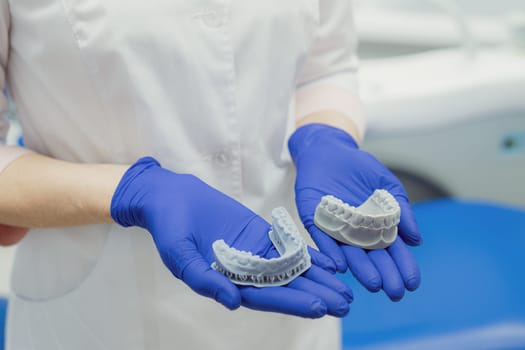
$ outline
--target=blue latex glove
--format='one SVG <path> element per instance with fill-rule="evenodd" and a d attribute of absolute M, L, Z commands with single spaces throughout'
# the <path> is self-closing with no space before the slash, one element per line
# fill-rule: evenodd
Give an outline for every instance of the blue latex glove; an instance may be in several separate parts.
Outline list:
<path fill-rule="evenodd" d="M 370 154 L 359 149 L 353 138 L 343 130 L 322 124 L 308 124 L 296 130 L 289 140 L 289 149 L 297 169 L 297 174 L 295 187 L 297 207 L 303 223 L 322 253 L 333 258 L 339 272 L 344 272 L 348 266 L 356 278 L 369 290 L 375 292 L 382 288 L 392 300 L 397 301 L 403 297 L 405 289 L 414 290 L 420 285 L 420 273 L 414 258 L 405 245 L 419 245 L 422 240 L 408 201 L 407 195 L 399 180 L 380 162 Z M 370 251 L 337 242 L 314 225 L 314 215 L 316 207 L 324 195 L 334 195 L 350 205 L 359 206 L 377 189 L 386 189 L 397 199 L 401 209 L 401 218 L 398 228 L 399 236 L 395 243 L 386 249 L 374 250 Z"/>
<path fill-rule="evenodd" d="M 320 317 L 326 314 L 341 316 L 347 314 L 352 297 L 351 290 L 326 269 L 336 269 L 332 261 L 317 251 L 310 249 L 313 267 L 286 286 L 262 288 L 235 285 L 223 275 L 209 267 L 214 260 L 212 244 L 216 239 L 224 239 L 227 244 L 241 250 L 250 251 L 262 257 L 269 258 L 280 256 L 268 237 L 270 226 L 266 221 L 238 202 L 209 186 L 194 176 L 185 174 L 178 174 L 165 169 L 153 158 L 146 157 L 139 160 L 127 170 L 116 189 L 111 205 L 111 215 L 116 222 L 124 226 L 137 226 L 147 229 L 151 234 L 164 263 L 176 277 L 182 280 L 197 293 L 214 299 L 231 310 L 243 305 L 252 309 L 277 312 L 312 318 Z"/>

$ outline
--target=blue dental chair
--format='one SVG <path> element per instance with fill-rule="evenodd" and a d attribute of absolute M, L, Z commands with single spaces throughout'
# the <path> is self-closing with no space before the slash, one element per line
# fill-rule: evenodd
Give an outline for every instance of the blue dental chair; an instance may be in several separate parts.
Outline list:
<path fill-rule="evenodd" d="M 343 349 L 398 349 L 447 349 L 525 349 L 525 210 L 503 207 L 495 205 L 444 199 L 414 205 L 414 211 L 424 237 L 423 245 L 413 250 L 422 272 L 422 284 L 420 289 L 406 296 L 401 302 L 393 303 L 382 293 L 372 294 L 360 286 L 349 273 L 342 276 L 343 280 L 354 288 L 355 299 L 349 314 L 343 321 Z"/>

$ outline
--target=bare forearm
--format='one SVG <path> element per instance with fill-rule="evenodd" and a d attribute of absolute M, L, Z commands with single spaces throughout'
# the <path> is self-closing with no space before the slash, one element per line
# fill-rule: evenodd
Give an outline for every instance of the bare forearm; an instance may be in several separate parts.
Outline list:
<path fill-rule="evenodd" d="M 18 158 L 0 173 L 0 224 L 24 227 L 50 227 L 112 222 L 109 209 L 113 193 L 120 179 L 128 166 L 124 165 L 98 164 L 81 164 L 62 161 L 35 154 L 29 154 Z"/>
<path fill-rule="evenodd" d="M 316 112 L 308 115 L 296 121 L 296 127 L 298 128 L 304 125 L 314 123 L 319 123 L 329 125 L 343 130 L 350 134 L 359 144 L 362 141 L 359 136 L 358 130 L 352 119 L 348 118 L 348 116 L 336 111 L 326 110 Z"/>

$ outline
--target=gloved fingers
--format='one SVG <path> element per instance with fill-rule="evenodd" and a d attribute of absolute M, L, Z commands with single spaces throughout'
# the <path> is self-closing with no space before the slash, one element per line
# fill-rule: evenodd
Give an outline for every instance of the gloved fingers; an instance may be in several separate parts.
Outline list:
<path fill-rule="evenodd" d="M 347 302 L 350 303 L 353 301 L 353 294 L 351 289 L 343 282 L 338 278 L 330 273 L 314 265 L 312 265 L 306 272 L 302 274 L 303 277 L 313 281 L 319 284 L 329 288 L 333 290 L 344 297 Z"/>
<path fill-rule="evenodd" d="M 204 260 L 201 256 L 195 255 L 189 263 L 187 264 L 182 273 L 182 280 L 193 290 L 201 295 L 212 298 L 222 304 L 227 308 L 231 310 L 238 308 L 241 304 L 241 296 L 238 289 L 227 277 L 211 268 L 209 263 Z"/>
<path fill-rule="evenodd" d="M 338 293 L 334 290 L 322 284 L 317 283 L 307 278 L 300 276 L 289 283 L 288 288 L 305 292 L 318 297 L 323 301 L 327 308 L 328 314 L 338 317 L 342 317 L 349 313 L 349 303 L 344 296 Z"/>
<path fill-rule="evenodd" d="M 362 248 L 346 245 L 342 245 L 341 248 L 345 255 L 350 269 L 352 273 L 361 284 L 371 292 L 378 292 L 382 286 L 382 280 L 381 275 L 366 253 Z"/>
<path fill-rule="evenodd" d="M 336 266 L 337 271 L 341 273 L 345 272 L 347 268 L 345 257 L 338 243 L 332 238 L 326 234 L 314 225 L 311 225 L 308 229 L 309 233 L 319 249 L 324 255 L 332 259 Z"/>
<path fill-rule="evenodd" d="M 268 287 L 260 288 L 248 286 L 239 286 L 243 306 L 256 310 L 275 312 L 309 318 L 319 318 L 325 315 L 328 311 L 327 307 L 323 300 L 317 296 L 304 291 L 287 287 Z"/>
<path fill-rule="evenodd" d="M 308 246 L 308 251 L 311 257 L 311 260 L 312 264 L 317 266 L 324 270 L 325 270 L 333 274 L 335 274 L 336 270 L 336 267 L 334 261 L 310 246 Z"/>
<path fill-rule="evenodd" d="M 380 249 L 376 250 L 368 251 L 368 256 L 381 275 L 383 289 L 389 298 L 393 301 L 397 301 L 401 300 L 405 292 L 405 287 L 400 273 L 393 260 L 385 249 Z"/>
<path fill-rule="evenodd" d="M 389 247 L 387 249 L 396 265 L 400 273 L 403 280 L 405 286 L 407 290 L 412 291 L 416 290 L 419 286 L 421 281 L 421 277 L 419 268 L 413 255 L 403 241 L 398 237 L 393 244 Z"/>
<path fill-rule="evenodd" d="M 398 202 L 401 210 L 401 214 L 400 221 L 398 228 L 399 235 L 408 245 L 415 246 L 422 244 L 422 237 L 416 222 L 415 217 L 406 197 L 396 196 Z"/>

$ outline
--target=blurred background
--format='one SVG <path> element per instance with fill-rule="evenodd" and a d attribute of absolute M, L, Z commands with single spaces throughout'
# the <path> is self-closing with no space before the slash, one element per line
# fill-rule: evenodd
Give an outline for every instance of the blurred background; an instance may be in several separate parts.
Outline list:
<path fill-rule="evenodd" d="M 426 200 L 434 197 L 451 196 L 485 199 L 525 206 L 525 191 L 523 183 L 525 176 L 525 1 L 521 0 L 418 0 L 364 0 L 356 2 L 356 20 L 360 38 L 361 76 L 361 93 L 367 107 L 370 122 L 365 147 L 397 171 L 410 191 L 412 201 Z"/>
<path fill-rule="evenodd" d="M 360 77 L 361 94 L 367 110 L 369 127 L 363 147 L 378 157 L 396 173 L 407 189 L 424 238 L 423 246 L 412 249 L 421 268 L 422 286 L 398 303 L 391 303 L 382 293 L 371 294 L 356 283 L 349 272 L 341 277 L 354 289 L 355 299 L 350 314 L 343 321 L 343 349 L 525 349 L 525 202 L 525 0 L 356 0 L 356 20 L 360 41 L 361 72 Z"/>
<path fill-rule="evenodd" d="M 525 206 L 525 0 L 355 0 L 357 28 L 360 40 L 361 71 L 360 76 L 361 96 L 367 109 L 369 128 L 363 147 L 375 155 L 394 171 L 406 186 L 425 239 L 423 246 L 413 250 L 421 266 L 423 281 L 421 288 L 398 303 L 389 302 L 384 294 L 371 294 L 358 285 L 349 273 L 340 277 L 355 290 L 355 302 L 349 315 L 343 321 L 343 346 L 347 349 L 525 349 Z M 0 296 L 7 296 L 14 248 L 0 248 Z M 20 130 L 13 107 L 9 144 L 20 143 Z M 0 304 L 0 312 L 6 308 L 5 298 Z"/>

